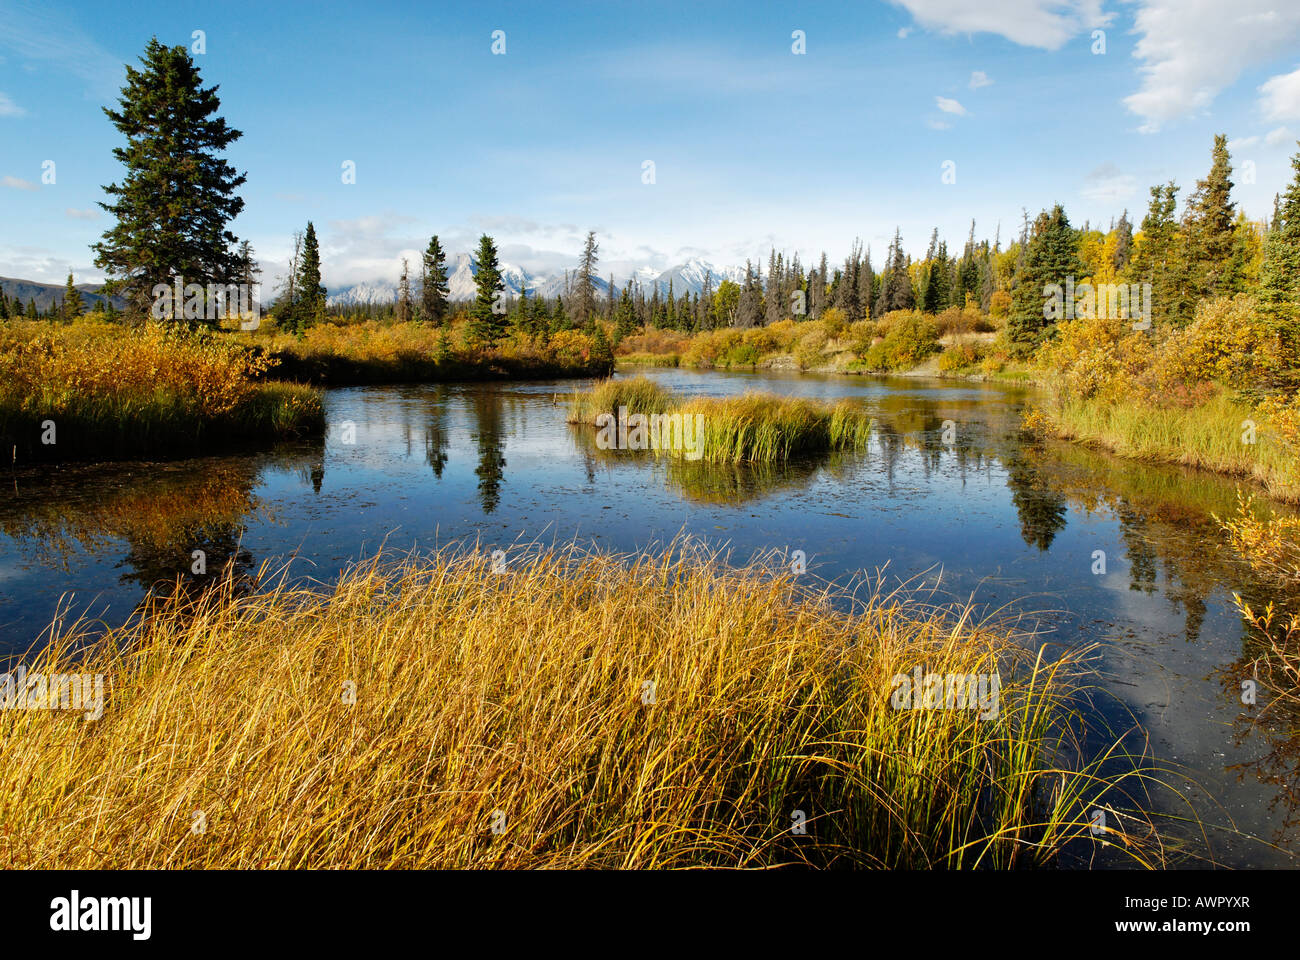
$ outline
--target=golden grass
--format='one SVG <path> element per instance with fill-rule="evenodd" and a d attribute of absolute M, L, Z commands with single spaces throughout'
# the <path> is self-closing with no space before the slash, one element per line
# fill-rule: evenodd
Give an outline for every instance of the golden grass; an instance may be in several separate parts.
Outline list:
<path fill-rule="evenodd" d="M 1271 496 L 1283 501 L 1300 502 L 1300 458 L 1296 447 L 1275 431 L 1263 417 L 1221 392 L 1194 406 L 1158 406 L 1141 402 L 1114 402 L 1097 398 L 1059 397 L 1031 411 L 1029 423 L 1066 439 L 1095 444 L 1126 458 L 1179 464 L 1251 479 L 1261 484 Z M 1246 439 L 1253 423 L 1253 443 Z"/>
<path fill-rule="evenodd" d="M 1097 850 L 1088 830 L 1092 809 L 1109 809 L 1109 847 L 1149 866 L 1161 855 L 1148 821 L 1118 816 L 1128 790 L 1146 782 L 1135 761 L 1103 776 L 1100 761 L 1069 761 L 1082 722 L 1070 707 L 1081 680 L 1078 659 L 1051 662 L 1021 637 L 897 594 L 857 597 L 855 613 L 836 610 L 847 596 L 806 592 L 760 567 L 730 568 L 717 556 L 679 542 L 663 553 L 621 557 L 535 549 L 497 573 L 486 556 L 469 551 L 370 563 L 347 572 L 334 587 L 289 588 L 282 582 L 250 595 L 223 588 L 190 606 L 175 598 L 159 600 L 141 621 L 104 639 L 74 661 L 79 628 L 55 624 L 54 642 L 28 664 L 33 671 L 103 673 L 109 693 L 99 720 L 40 710 L 0 710 L 7 774 L 0 786 L 0 864 L 8 868 L 764 867 L 779 864 L 968 868 L 1052 864 L 1072 842 Z M 937 673 L 998 673 L 1003 681 L 995 718 L 967 709 L 893 709 L 893 678 L 918 667 Z M 806 814 L 807 836 L 791 832 L 796 809 Z"/>
<path fill-rule="evenodd" d="M 664 413 L 703 417 L 698 459 L 711 463 L 778 462 L 803 454 L 864 448 L 870 440 L 875 422 L 859 405 L 848 399 L 832 402 L 752 392 L 733 398 L 680 398 L 646 377 L 606 380 L 587 391 L 576 391 L 570 399 L 568 417 L 570 423 L 596 425 L 596 417 L 626 408 L 628 415 Z M 683 455 L 685 450 L 668 445 L 660 452 Z"/>

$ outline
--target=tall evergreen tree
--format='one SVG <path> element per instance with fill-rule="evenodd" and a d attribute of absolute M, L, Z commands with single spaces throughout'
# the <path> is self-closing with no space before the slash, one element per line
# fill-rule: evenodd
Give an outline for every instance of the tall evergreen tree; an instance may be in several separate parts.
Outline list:
<path fill-rule="evenodd" d="M 576 323 L 585 330 L 591 331 L 595 323 L 596 305 L 595 279 L 598 260 L 598 247 L 595 231 L 589 231 L 585 241 L 578 272 L 578 287 L 574 303 L 574 315 Z"/>
<path fill-rule="evenodd" d="M 1132 257 L 1133 237 L 1132 226 L 1127 216 L 1127 209 L 1125 209 L 1116 227 L 1116 241 L 1113 254 L 1112 265 L 1116 276 L 1123 276 Z"/>
<path fill-rule="evenodd" d="M 73 273 L 69 271 L 66 283 L 62 307 L 62 319 L 67 323 L 80 317 L 84 312 L 84 304 L 80 293 L 74 284 Z"/>
<path fill-rule="evenodd" d="M 445 322 L 448 310 L 449 297 L 448 278 L 446 266 L 446 256 L 435 234 L 430 240 L 428 246 L 422 255 L 421 312 L 422 319 L 441 327 Z"/>
<path fill-rule="evenodd" d="M 395 303 L 397 323 L 410 323 L 414 318 L 414 306 L 409 275 L 409 263 L 407 258 L 402 258 L 402 270 L 399 278 L 397 295 Z"/>
<path fill-rule="evenodd" d="M 103 187 L 114 202 L 99 204 L 117 220 L 94 247 L 96 265 L 107 272 L 106 295 L 124 294 L 134 316 L 148 315 L 155 285 L 172 283 L 173 277 L 200 284 L 237 282 L 236 238 L 226 227 L 243 209 L 243 201 L 235 192 L 246 180 L 219 154 L 241 135 L 216 114 L 220 106 L 216 86 L 203 88 L 198 70 L 185 46 L 165 47 L 154 37 L 147 45 L 138 70 L 128 65 L 119 110 L 104 109 L 107 116 L 127 139 L 127 146 L 113 149 L 115 157 L 127 167 L 124 181 Z"/>
<path fill-rule="evenodd" d="M 478 346 L 493 349 L 505 334 L 506 322 L 503 308 L 504 285 L 500 271 L 495 243 L 488 235 L 482 234 L 476 256 L 478 269 L 475 277 L 476 297 L 470 309 L 468 331 L 471 342 Z"/>
<path fill-rule="evenodd" d="M 1212 157 L 1212 165 L 1207 178 L 1197 181 L 1197 187 L 1188 199 L 1185 221 L 1189 275 L 1193 296 L 1212 297 L 1223 293 L 1236 238 L 1235 223 L 1235 204 L 1229 199 L 1233 184 L 1230 179 L 1231 167 L 1226 135 L 1215 135 Z"/>
<path fill-rule="evenodd" d="M 295 287 L 295 327 L 300 333 L 324 318 L 327 292 L 322 283 L 319 246 L 313 223 L 309 220 L 304 234 Z"/>
<path fill-rule="evenodd" d="M 1295 368 L 1300 367 L 1300 151 L 1291 160 L 1294 175 L 1291 183 L 1277 202 L 1272 224 L 1264 242 L 1264 257 L 1256 290 L 1262 319 L 1279 341 L 1283 363 L 1293 368 L 1288 379 L 1292 381 L 1300 374 Z"/>
<path fill-rule="evenodd" d="M 747 260 L 745 281 L 741 289 L 736 309 L 735 326 L 744 329 L 754 327 L 760 324 L 762 319 L 762 307 L 759 283 L 751 262 Z"/>
<path fill-rule="evenodd" d="M 1149 209 L 1141 224 L 1141 235 L 1129 264 L 1129 276 L 1138 283 L 1151 283 L 1152 317 L 1158 322 L 1182 326 L 1190 319 L 1193 305 L 1188 289 L 1186 252 L 1180 241 L 1175 213 L 1178 187 L 1171 183 L 1152 187 Z"/>
<path fill-rule="evenodd" d="M 1081 281 L 1087 268 L 1078 255 L 1078 234 L 1071 226 L 1061 205 L 1056 204 L 1050 212 L 1045 211 L 1037 218 L 1024 251 L 1023 264 L 1013 280 L 1011 310 L 1008 319 L 1007 334 L 1017 353 L 1024 355 L 1031 353 L 1049 331 L 1050 324 L 1045 309 L 1047 299 L 1046 286 L 1056 284 L 1064 288 L 1070 278 Z"/>
<path fill-rule="evenodd" d="M 881 316 L 891 311 L 903 309 L 911 309 L 915 307 L 915 297 L 907 263 L 907 259 L 902 249 L 901 232 L 897 229 L 889 249 L 885 268 L 882 272 L 880 289 L 877 295 L 875 315 Z"/>

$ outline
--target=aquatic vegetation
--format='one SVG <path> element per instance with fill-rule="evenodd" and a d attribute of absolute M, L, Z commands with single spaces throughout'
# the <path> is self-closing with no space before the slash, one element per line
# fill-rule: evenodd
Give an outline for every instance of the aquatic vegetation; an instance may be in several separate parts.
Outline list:
<path fill-rule="evenodd" d="M 264 442 L 322 433 L 324 420 L 321 397 L 315 390 L 293 384 L 261 382 L 274 361 L 217 336 L 147 325 L 133 331 L 111 323 L 88 321 L 63 326 L 23 321 L 0 328 L 0 442 L 18 461 L 123 456 L 174 456 L 229 442 Z"/>
<path fill-rule="evenodd" d="M 906 592 L 804 590 L 775 558 L 739 569 L 694 544 L 678 542 L 661 554 L 594 555 L 571 548 L 524 550 L 501 569 L 483 552 L 449 549 L 429 557 L 378 558 L 349 570 L 332 586 L 295 586 L 262 570 L 263 589 L 246 595 L 223 587 L 197 598 L 163 596 L 132 624 L 79 652 L 80 625 L 55 623 L 51 643 L 27 665 L 29 674 L 102 674 L 107 696 L 98 720 L 57 710 L 0 710 L 8 769 L 22 772 L 0 782 L 0 862 L 9 868 L 764 867 L 781 864 L 899 868 L 1043 867 L 1098 855 L 1095 810 L 1109 811 L 1101 837 L 1109 853 L 1149 867 L 1163 862 L 1161 840 L 1143 813 L 1154 771 L 1116 743 L 1084 758 L 1079 694 L 1089 682 L 1085 650 L 1055 660 L 1033 638 Z M 951 686 L 900 704 L 900 688 L 923 676 L 980 678 L 978 704 Z"/>
<path fill-rule="evenodd" d="M 679 398 L 646 377 L 606 380 L 590 390 L 574 392 L 569 404 L 568 422 L 598 426 L 601 416 L 639 415 L 680 414 L 683 420 L 694 418 L 699 424 L 699 449 L 690 451 L 693 458 L 711 462 L 773 462 L 804 454 L 865 447 L 871 438 L 874 421 L 858 404 L 850 400 L 827 402 L 755 392 L 728 398 Z M 684 452 L 668 446 L 666 453 Z"/>

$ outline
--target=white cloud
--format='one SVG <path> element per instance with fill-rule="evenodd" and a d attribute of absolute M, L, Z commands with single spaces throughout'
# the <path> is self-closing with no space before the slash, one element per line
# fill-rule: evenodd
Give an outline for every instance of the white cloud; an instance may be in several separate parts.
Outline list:
<path fill-rule="evenodd" d="M 0 186 L 23 190 L 32 191 L 40 190 L 38 185 L 26 180 L 8 175 L 0 177 Z"/>
<path fill-rule="evenodd" d="M 972 72 L 969 82 L 970 89 L 975 90 L 994 84 L 993 82 L 984 71 L 977 70 Z"/>
<path fill-rule="evenodd" d="M 936 106 L 942 111 L 946 113 L 962 116 L 968 115 L 966 109 L 956 100 L 940 96 L 936 96 Z"/>
<path fill-rule="evenodd" d="M 65 216 L 71 219 L 86 220 L 92 220 L 97 219 L 99 215 L 97 211 L 92 208 L 82 210 L 70 207 L 65 210 Z"/>
<path fill-rule="evenodd" d="M 1138 189 L 1136 177 L 1122 172 L 1112 164 L 1103 164 L 1090 172 L 1087 176 L 1081 195 L 1087 200 L 1098 204 L 1116 205 L 1134 196 Z"/>
<path fill-rule="evenodd" d="M 1259 135 L 1253 135 L 1248 137 L 1229 140 L 1227 146 L 1230 152 L 1234 152 L 1243 149 L 1247 149 L 1256 145 L 1261 141 Z"/>
<path fill-rule="evenodd" d="M 19 117 L 25 115 L 26 111 L 13 102 L 13 100 L 6 94 L 0 91 L 0 117 Z"/>
<path fill-rule="evenodd" d="M 912 28 L 908 27 L 898 29 L 897 34 L 898 38 L 902 39 L 906 39 L 911 32 L 912 32 Z"/>
<path fill-rule="evenodd" d="M 1141 63 L 1141 89 L 1123 100 L 1130 111 L 1144 119 L 1140 132 L 1149 133 L 1159 130 L 1163 124 L 1206 110 L 1221 91 L 1233 82 L 1246 68 L 1285 51 L 1300 35 L 1300 6 L 1279 4 L 1278 0 L 1235 0 L 1227 12 L 1221 0 L 1142 0 L 1133 22 L 1140 37 L 1132 53 Z"/>
<path fill-rule="evenodd" d="M 1108 25 L 1113 15 L 1102 13 L 1102 0 L 951 0 L 892 0 L 895 4 L 908 10 L 920 26 L 945 33 L 993 33 L 1019 44 L 1055 51 L 1084 29 Z"/>
<path fill-rule="evenodd" d="M 1272 147 L 1294 139 L 1286 126 L 1280 126 L 1268 132 L 1265 136 L 1264 140 L 1266 145 Z"/>
<path fill-rule="evenodd" d="M 951 124 L 947 122 L 933 118 L 929 118 L 926 122 L 931 129 L 938 130 L 946 130 L 951 128 Z"/>
<path fill-rule="evenodd" d="M 1300 68 L 1293 72 L 1272 77 L 1259 88 L 1261 110 L 1266 119 L 1272 121 L 1300 120 Z"/>

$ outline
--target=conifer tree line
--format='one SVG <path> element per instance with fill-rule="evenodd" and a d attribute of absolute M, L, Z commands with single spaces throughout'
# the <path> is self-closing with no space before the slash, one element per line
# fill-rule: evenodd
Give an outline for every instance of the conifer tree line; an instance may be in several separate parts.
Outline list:
<path fill-rule="evenodd" d="M 747 262 L 741 281 L 707 276 L 699 292 L 601 275 L 597 234 L 588 233 L 578 264 L 556 296 L 544 297 L 527 289 L 508 297 L 494 240 L 485 234 L 478 241 L 474 299 L 464 304 L 450 301 L 446 249 L 435 234 L 414 265 L 404 260 L 395 303 L 329 307 L 314 222 L 293 237 L 287 272 L 278 278 L 271 317 L 278 327 L 302 335 L 315 323 L 362 319 L 447 325 L 463 321 L 473 342 L 492 347 L 514 330 L 536 338 L 580 329 L 606 346 L 606 327 L 616 341 L 643 327 L 689 331 L 757 327 L 789 319 L 817 318 L 833 307 L 847 323 L 876 319 L 896 310 L 977 310 L 1004 322 L 1013 348 L 1026 355 L 1053 331 L 1044 309 L 1045 287 L 1072 279 L 1077 283 L 1151 284 L 1152 323 L 1180 327 L 1190 322 L 1199 301 L 1251 292 L 1274 333 L 1289 344 L 1300 347 L 1300 153 L 1292 161 L 1293 177 L 1266 221 L 1251 221 L 1236 207 L 1226 135 L 1214 137 L 1208 170 L 1179 206 L 1179 186 L 1172 182 L 1151 187 L 1148 206 L 1136 228 L 1127 210 L 1105 228 L 1073 225 L 1059 203 L 1032 218 L 1025 211 L 1019 235 L 1003 246 L 999 224 L 992 239 L 978 239 L 974 221 L 960 244 L 932 232 L 923 258 L 908 255 L 900 230 L 876 258 L 857 241 L 843 261 L 832 263 L 824 252 L 814 264 L 804 264 L 798 255 L 770 249 L 766 264 Z M 127 141 L 114 151 L 126 170 L 120 182 L 105 186 L 114 223 L 92 249 L 107 278 L 103 293 L 123 297 L 132 320 L 147 315 L 153 287 L 183 278 L 185 283 L 256 285 L 260 271 L 251 244 L 228 229 L 244 206 L 237 190 L 246 180 L 220 154 L 242 135 L 220 116 L 216 86 L 205 87 L 187 47 L 165 47 L 155 38 L 147 44 L 138 69 L 129 65 L 118 108 L 104 111 Z M 71 320 L 85 312 L 84 300 L 70 276 L 62 298 L 43 313 L 0 294 L 0 320 L 19 317 Z M 114 316 L 113 306 L 97 300 L 92 310 Z"/>

